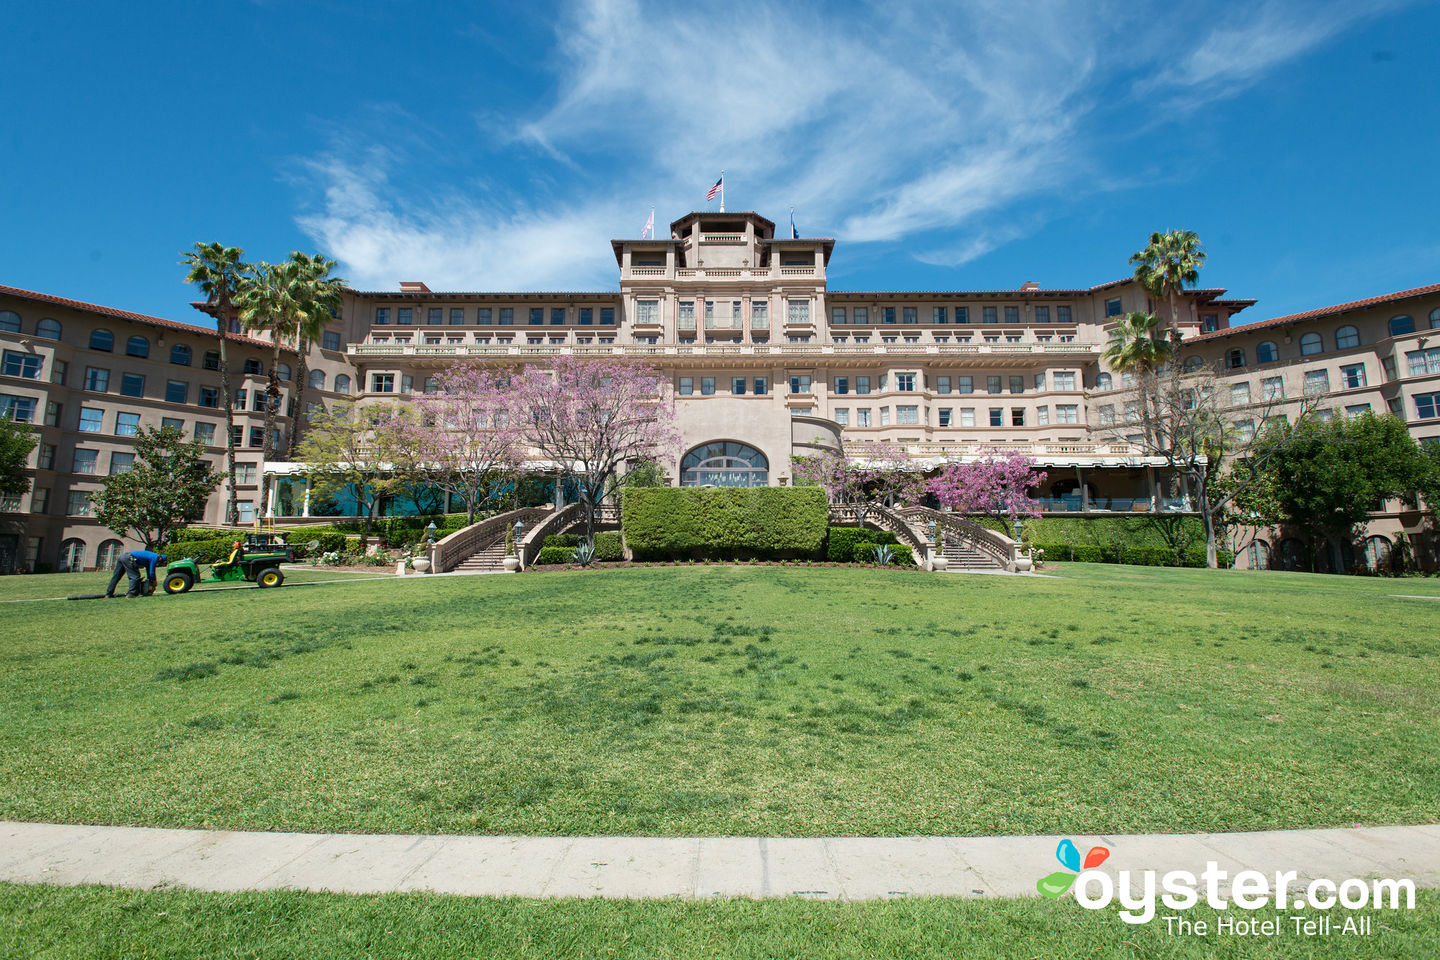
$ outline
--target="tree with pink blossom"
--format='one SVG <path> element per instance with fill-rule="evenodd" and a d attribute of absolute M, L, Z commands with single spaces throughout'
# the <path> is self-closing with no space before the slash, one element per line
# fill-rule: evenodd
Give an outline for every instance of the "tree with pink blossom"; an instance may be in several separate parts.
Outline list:
<path fill-rule="evenodd" d="M 516 473 L 525 457 L 521 432 L 513 421 L 510 409 L 509 376 L 475 363 L 460 363 L 449 367 L 433 378 L 434 389 L 413 398 L 404 416 L 393 417 L 384 424 L 388 459 L 465 503 L 469 523 L 475 523 L 477 510 L 490 502 L 496 482 Z"/>
<path fill-rule="evenodd" d="M 923 473 L 915 467 L 907 450 L 902 446 L 884 442 L 869 442 L 858 446 L 858 451 L 850 456 L 838 451 L 795 459 L 793 468 L 797 484 L 823 486 L 832 504 L 854 508 L 859 526 L 864 526 L 866 514 L 876 505 L 889 506 L 918 503 L 929 491 Z"/>
<path fill-rule="evenodd" d="M 532 366 L 512 377 L 506 398 L 511 420 L 526 444 L 576 482 L 585 518 L 585 537 L 593 543 L 596 512 L 619 469 L 628 462 L 669 459 L 680 442 L 674 427 L 674 402 L 668 379 L 649 366 L 619 358 L 582 359 L 562 356 L 549 366 Z"/>
<path fill-rule="evenodd" d="M 984 514 L 1004 524 L 1008 534 L 1019 517 L 1038 517 L 1040 504 L 1033 495 L 1046 476 L 1045 472 L 1035 470 L 1035 460 L 1016 452 L 1001 456 L 948 464 L 940 474 L 928 482 L 929 491 L 944 505 L 958 512 Z"/>

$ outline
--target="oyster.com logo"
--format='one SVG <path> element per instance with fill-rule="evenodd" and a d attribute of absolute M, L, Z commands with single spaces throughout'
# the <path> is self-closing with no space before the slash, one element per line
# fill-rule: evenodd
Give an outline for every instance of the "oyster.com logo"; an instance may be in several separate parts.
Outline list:
<path fill-rule="evenodd" d="M 1041 895 L 1052 899 L 1061 897 L 1069 890 L 1082 870 L 1089 870 L 1102 864 L 1110 855 L 1109 849 L 1103 846 L 1095 846 L 1090 849 L 1082 861 L 1078 849 L 1068 837 L 1059 842 L 1055 857 L 1066 870 L 1056 871 L 1036 882 L 1037 889 Z"/>

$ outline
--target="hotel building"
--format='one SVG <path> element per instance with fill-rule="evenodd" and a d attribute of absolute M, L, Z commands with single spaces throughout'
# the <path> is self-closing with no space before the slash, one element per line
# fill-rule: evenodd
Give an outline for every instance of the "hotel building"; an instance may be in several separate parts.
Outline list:
<path fill-rule="evenodd" d="M 436 292 L 421 282 L 402 282 L 397 291 L 347 291 L 335 321 L 310 352 L 306 401 L 328 405 L 342 397 L 388 403 L 431 388 L 436 372 L 461 359 L 512 366 L 563 356 L 624 356 L 645 361 L 673 380 L 683 447 L 668 473 L 679 484 L 789 485 L 795 456 L 882 439 L 933 463 L 1020 450 L 1048 472 L 1040 495 L 1047 511 L 1083 515 L 1187 512 L 1192 503 L 1164 465 L 1107 425 L 1123 415 L 1123 383 L 1101 357 L 1115 320 L 1131 311 L 1170 313 L 1131 278 L 1078 289 L 1048 289 L 1032 282 L 1004 291 L 837 291 L 827 287 L 832 239 L 776 237 L 774 223 L 753 212 L 694 212 L 672 223 L 669 238 L 613 240 L 619 290 L 566 292 Z M 40 431 L 31 493 L 0 505 L 0 569 L 105 567 L 123 543 L 88 517 L 89 494 L 133 457 L 129 438 L 141 427 L 171 422 L 224 459 L 214 331 L 14 288 L 0 287 L 1 404 Z M 1421 442 L 1440 442 L 1440 288 L 1439 284 L 1238 326 L 1235 316 L 1254 304 L 1213 287 L 1187 290 L 1179 300 L 1183 363 L 1219 369 L 1237 407 L 1319 396 L 1321 416 L 1387 411 L 1401 417 Z M 231 331 L 226 342 L 234 382 L 241 516 L 301 517 L 309 506 L 300 464 L 266 464 L 280 479 L 268 504 L 257 503 L 263 397 L 272 344 Z M 1365 558 L 1335 552 L 1332 567 L 1382 559 L 1397 532 L 1406 531 L 1437 560 L 1433 520 L 1398 501 L 1372 514 Z M 1299 542 L 1264 535 L 1241 554 L 1239 565 L 1295 564 Z M 281 431 L 290 429 L 294 356 L 283 353 Z M 224 488 L 211 498 L 205 521 L 221 522 Z"/>

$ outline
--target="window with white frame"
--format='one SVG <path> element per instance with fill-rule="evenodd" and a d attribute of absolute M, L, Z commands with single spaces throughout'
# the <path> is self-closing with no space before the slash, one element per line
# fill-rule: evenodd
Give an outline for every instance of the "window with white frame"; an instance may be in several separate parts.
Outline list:
<path fill-rule="evenodd" d="M 936 393 L 942 395 L 947 395 L 951 393 L 951 376 L 938 376 L 936 379 Z"/>
<path fill-rule="evenodd" d="M 1408 376 L 1421 376 L 1440 373 L 1440 348 L 1425 349 L 1405 352 Z"/>
<path fill-rule="evenodd" d="M 1256 348 L 1256 354 L 1257 362 L 1263 364 L 1276 362 L 1278 359 L 1278 350 L 1276 344 L 1272 341 L 1267 340 L 1258 344 Z"/>
<path fill-rule="evenodd" d="M 1099 407 L 1097 412 L 1098 422 L 1100 426 L 1112 426 L 1115 422 L 1115 409 L 1113 405 L 1106 404 Z"/>
<path fill-rule="evenodd" d="M 845 426 L 849 425 L 849 408 L 838 408 L 833 410 L 833 418 L 838 425 Z"/>
<path fill-rule="evenodd" d="M 1078 423 L 1078 405 L 1072 404 L 1068 405 L 1056 405 L 1056 422 L 1059 424 L 1074 424 Z"/>
<path fill-rule="evenodd" d="M 1262 396 L 1265 401 L 1270 402 L 1284 398 L 1283 377 L 1274 377 L 1265 378 L 1261 381 L 1262 389 Z"/>
<path fill-rule="evenodd" d="M 1037 425 L 1048 425 L 1050 421 L 1049 418 L 1049 409 L 1048 405 L 1042 405 L 1037 407 L 1036 412 L 1036 417 Z"/>
<path fill-rule="evenodd" d="M 1335 333 L 1336 349 L 1347 349 L 1357 347 L 1360 341 L 1357 328 L 1351 325 L 1346 325 L 1337 329 Z"/>
<path fill-rule="evenodd" d="M 915 374 L 911 373 L 898 373 L 895 378 L 896 384 L 895 389 L 900 392 L 913 392 L 915 388 Z"/>
<path fill-rule="evenodd" d="M 946 428 L 951 427 L 952 417 L 952 408 L 938 408 L 937 421 L 939 427 Z"/>
<path fill-rule="evenodd" d="M 1328 393 L 1330 389 L 1328 370 L 1312 370 L 1306 372 L 1304 378 L 1304 390 L 1306 395 L 1318 395 Z"/>
<path fill-rule="evenodd" d="M 1418 419 L 1432 419 L 1440 415 L 1440 393 L 1429 393 L 1427 394 L 1416 394 L 1413 398 Z"/>
<path fill-rule="evenodd" d="M 1053 373 L 1053 390 L 1058 392 L 1073 391 L 1075 388 L 1075 380 L 1076 374 L 1072 371 L 1061 371 Z"/>
<path fill-rule="evenodd" d="M 882 428 L 890 425 L 890 408 L 888 406 L 879 408 L 879 423 Z"/>
<path fill-rule="evenodd" d="M 72 490 L 68 492 L 67 505 L 67 516 L 90 516 L 91 506 L 90 500 L 91 492 L 80 490 Z"/>
<path fill-rule="evenodd" d="M 919 421 L 919 409 L 918 405 L 900 405 L 896 407 L 896 421 L 897 425 L 918 425 Z"/>
<path fill-rule="evenodd" d="M 1251 399 L 1250 384 L 1246 382 L 1230 384 L 1230 403 L 1236 406 L 1249 404 Z"/>
<path fill-rule="evenodd" d="M 871 410 L 868 408 L 858 408 L 856 411 L 857 418 L 855 426 L 867 428 L 871 426 Z"/>
<path fill-rule="evenodd" d="M 787 322 L 791 324 L 808 324 L 810 320 L 810 301 L 803 299 L 789 299 L 787 303 Z"/>
<path fill-rule="evenodd" d="M 1341 365 L 1340 370 L 1342 387 L 1348 389 L 1362 388 L 1366 386 L 1365 366 L 1361 364 L 1353 364 L 1351 365 Z M 1436 350 L 1438 356 L 1440 354 L 1440 350 Z"/>

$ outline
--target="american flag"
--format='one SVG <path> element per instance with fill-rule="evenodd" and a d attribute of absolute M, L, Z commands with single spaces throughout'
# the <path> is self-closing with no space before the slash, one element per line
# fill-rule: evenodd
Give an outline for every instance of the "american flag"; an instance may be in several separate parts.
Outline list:
<path fill-rule="evenodd" d="M 706 197 L 707 201 L 715 199 L 722 189 L 723 183 L 723 172 L 721 176 L 709 190 Z"/>

